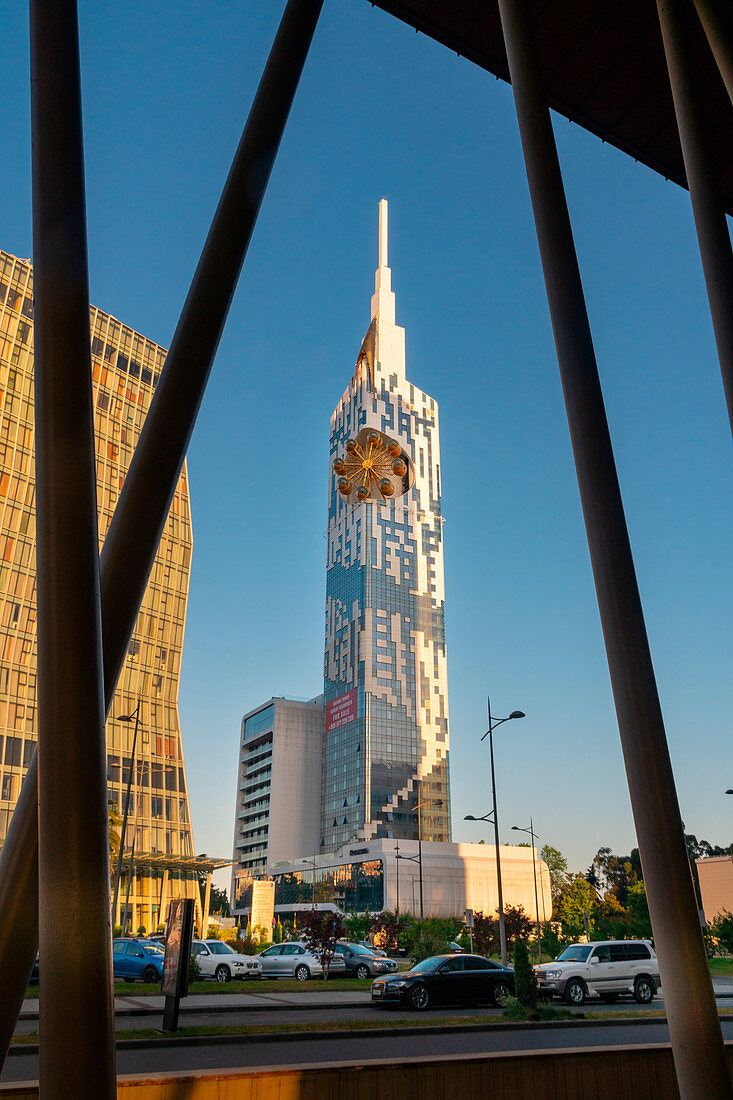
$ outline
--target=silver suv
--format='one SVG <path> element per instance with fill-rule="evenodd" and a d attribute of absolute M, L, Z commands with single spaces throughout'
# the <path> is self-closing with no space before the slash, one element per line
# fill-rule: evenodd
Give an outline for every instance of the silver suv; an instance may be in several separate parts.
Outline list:
<path fill-rule="evenodd" d="M 547 998 L 562 997 L 569 1004 L 578 1006 L 583 1004 L 587 996 L 597 996 L 609 1004 L 622 994 L 631 994 L 639 1004 L 650 1004 L 660 986 L 658 960 L 649 942 L 640 940 L 623 940 L 571 945 L 564 949 L 554 962 L 535 966 L 540 995 Z"/>

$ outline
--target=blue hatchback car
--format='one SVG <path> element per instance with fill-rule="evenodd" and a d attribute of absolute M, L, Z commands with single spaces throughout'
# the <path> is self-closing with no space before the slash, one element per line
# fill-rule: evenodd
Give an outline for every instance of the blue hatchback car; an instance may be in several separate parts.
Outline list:
<path fill-rule="evenodd" d="M 162 945 L 154 941 L 122 939 L 114 939 L 113 944 L 113 969 L 115 979 L 123 979 L 128 981 L 141 980 L 147 983 L 153 983 L 162 981 L 164 954 Z"/>

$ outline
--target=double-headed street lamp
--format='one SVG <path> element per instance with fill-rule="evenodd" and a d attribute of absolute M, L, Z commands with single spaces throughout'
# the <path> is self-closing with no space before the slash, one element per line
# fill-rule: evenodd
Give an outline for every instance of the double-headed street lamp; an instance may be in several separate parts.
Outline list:
<path fill-rule="evenodd" d="M 536 912 L 537 935 L 538 955 L 538 963 L 542 963 L 541 952 L 541 932 L 537 883 L 536 862 L 536 848 L 537 834 L 534 832 L 532 818 L 530 818 L 530 824 L 529 828 L 523 828 L 515 826 L 511 827 L 513 831 L 522 831 L 527 833 L 531 836 L 532 842 L 533 873 L 534 877 L 534 888 Z"/>
<path fill-rule="evenodd" d="M 495 855 L 497 879 L 500 947 L 502 965 L 507 966 L 507 949 L 504 908 L 502 887 L 498 820 L 493 745 L 493 731 L 500 725 L 507 721 L 526 717 L 524 712 L 516 710 L 506 717 L 501 719 L 496 719 L 492 716 L 490 706 L 490 699 L 487 695 L 487 703 L 489 728 L 480 740 L 482 741 L 489 736 L 492 794 L 492 811 L 487 815 L 478 818 L 471 815 L 466 815 L 465 820 L 475 820 L 487 821 L 493 817 L 495 840 Z"/>
<path fill-rule="evenodd" d="M 138 699 L 138 705 L 131 714 L 118 716 L 117 721 L 128 723 L 134 721 L 134 733 L 124 812 L 120 838 L 120 844 L 116 871 L 112 909 L 113 924 L 116 917 L 117 905 L 122 868 L 125 839 L 130 803 L 132 781 L 135 765 L 136 746 L 139 726 L 139 719 L 141 704 Z"/>

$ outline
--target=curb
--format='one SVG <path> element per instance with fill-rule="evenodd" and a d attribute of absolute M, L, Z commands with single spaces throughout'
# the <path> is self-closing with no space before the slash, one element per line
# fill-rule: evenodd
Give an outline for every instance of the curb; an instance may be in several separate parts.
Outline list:
<path fill-rule="evenodd" d="M 279 1043 L 300 1039 L 306 1041 L 333 1039 L 337 1040 L 350 1039 L 356 1036 L 368 1038 L 382 1038 L 396 1035 L 419 1036 L 430 1034 L 451 1034 L 501 1031 L 578 1030 L 591 1027 L 636 1026 L 640 1025 L 667 1024 L 667 1017 L 649 1017 L 633 1018 L 626 1017 L 616 1020 L 591 1020 L 535 1021 L 464 1025 L 427 1025 L 412 1027 L 385 1027 L 320 1031 L 295 1031 L 287 1033 L 263 1034 L 239 1034 L 124 1040 L 116 1040 L 116 1050 L 125 1050 L 228 1045 L 239 1045 Z M 8 1056 L 37 1055 L 39 1050 L 38 1044 L 10 1045 Z"/>

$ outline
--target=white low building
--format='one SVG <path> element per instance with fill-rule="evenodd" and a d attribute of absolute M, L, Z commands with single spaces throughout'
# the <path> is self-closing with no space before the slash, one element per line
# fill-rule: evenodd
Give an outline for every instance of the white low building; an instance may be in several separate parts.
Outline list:
<path fill-rule="evenodd" d="M 338 849 L 333 855 L 278 863 L 271 866 L 271 873 L 275 880 L 275 913 L 283 914 L 315 906 L 350 912 L 396 910 L 420 915 L 420 871 L 418 842 L 381 839 L 368 842 L 357 842 Z M 492 915 L 499 909 L 495 849 L 488 845 L 462 843 L 422 842 L 422 885 L 425 916 L 450 917 L 461 916 L 466 908 Z M 504 904 L 508 906 L 522 906 L 530 918 L 545 921 L 551 918 L 552 908 L 549 869 L 530 846 L 501 846 L 499 850 Z"/>

